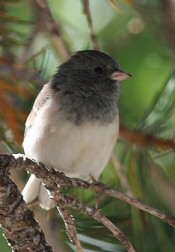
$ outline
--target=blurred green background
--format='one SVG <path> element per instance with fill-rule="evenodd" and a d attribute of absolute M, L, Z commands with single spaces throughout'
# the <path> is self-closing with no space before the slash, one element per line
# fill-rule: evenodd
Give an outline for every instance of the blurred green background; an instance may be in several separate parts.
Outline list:
<path fill-rule="evenodd" d="M 129 139 L 122 133 L 115 150 L 113 158 L 101 176 L 101 181 L 117 190 L 125 192 L 153 207 L 163 211 L 170 215 L 175 215 L 175 160 L 174 149 L 167 143 L 174 140 L 175 112 L 174 108 L 175 96 L 175 74 L 174 70 L 175 48 L 175 5 L 173 0 L 127 0 L 123 1 L 89 0 L 89 4 L 94 32 L 97 37 L 100 49 L 115 58 L 123 69 L 131 73 L 133 77 L 122 84 L 119 104 L 121 131 L 123 127 L 135 133 L 135 140 Z M 47 19 L 38 6 L 38 1 L 18 0 L 7 0 L 0 3 L 0 129 L 0 150 L 7 153 L 22 152 L 21 145 L 25 119 L 32 106 L 34 99 L 44 83 L 54 74 L 59 64 L 65 59 L 60 48 L 55 46 L 54 35 L 49 31 L 45 23 Z M 117 200 L 110 198 L 104 198 L 100 205 L 102 212 L 114 222 L 127 236 L 138 252 L 171 252 L 175 251 L 175 233 L 174 229 L 156 218 Z M 62 40 L 71 53 L 80 50 L 93 48 L 90 32 L 86 15 L 83 11 L 83 1 L 77 0 L 47 0 L 54 19 L 58 26 Z M 125 251 L 121 244 L 102 226 L 98 223 L 80 213 L 73 212 L 76 222 L 80 239 L 86 251 Z M 53 212 L 47 219 L 50 226 L 54 226 L 53 231 L 59 242 L 59 251 L 76 251 L 69 241 L 64 229 L 64 225 L 59 217 L 53 217 Z M 95 201 L 94 194 L 80 190 L 73 190 L 68 192 L 84 202 L 93 206 Z M 141 135 L 145 139 L 147 135 L 166 140 L 164 145 L 157 144 L 153 141 L 142 144 L 136 141 Z M 14 175 L 21 189 L 27 174 L 19 173 Z M 6 252 L 10 251 L 2 235 L 0 239 L 0 251 Z M 41 210 L 41 216 L 49 215 Z M 124 175 L 121 177 L 121 169 Z"/>

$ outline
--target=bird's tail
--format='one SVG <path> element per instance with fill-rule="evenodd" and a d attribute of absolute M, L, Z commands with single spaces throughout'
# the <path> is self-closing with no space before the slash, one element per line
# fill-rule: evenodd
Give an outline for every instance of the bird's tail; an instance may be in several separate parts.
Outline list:
<path fill-rule="evenodd" d="M 44 186 L 41 181 L 32 174 L 29 179 L 22 192 L 23 198 L 27 204 L 31 204 L 37 201 L 39 201 L 40 206 L 45 209 L 48 210 L 54 207 L 54 203 L 50 198 L 48 192 Z"/>

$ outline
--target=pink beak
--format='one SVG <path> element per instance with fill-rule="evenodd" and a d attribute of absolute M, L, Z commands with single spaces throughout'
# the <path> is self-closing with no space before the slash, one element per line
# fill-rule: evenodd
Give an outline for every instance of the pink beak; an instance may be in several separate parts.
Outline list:
<path fill-rule="evenodd" d="M 122 81 L 130 77 L 132 77 L 132 75 L 128 73 L 121 70 L 119 70 L 114 72 L 113 72 L 111 76 L 111 79 L 118 81 Z"/>

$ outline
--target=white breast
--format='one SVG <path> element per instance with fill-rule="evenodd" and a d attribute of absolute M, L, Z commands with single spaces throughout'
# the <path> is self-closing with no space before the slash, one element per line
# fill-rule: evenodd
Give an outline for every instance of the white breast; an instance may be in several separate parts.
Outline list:
<path fill-rule="evenodd" d="M 112 124 L 105 125 L 101 125 L 98 123 L 89 123 L 78 125 L 76 125 L 59 116 L 58 109 L 49 101 L 47 105 L 40 111 L 31 128 L 27 133 L 24 140 L 23 145 L 25 153 L 28 157 L 36 160 L 37 162 L 41 162 L 47 166 L 64 172 L 67 176 L 84 178 L 90 175 L 97 179 L 109 160 L 118 135 L 118 115 Z"/>

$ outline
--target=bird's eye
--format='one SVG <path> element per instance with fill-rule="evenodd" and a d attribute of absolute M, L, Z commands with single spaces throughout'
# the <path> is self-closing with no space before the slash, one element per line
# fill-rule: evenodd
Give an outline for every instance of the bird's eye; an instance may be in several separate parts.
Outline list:
<path fill-rule="evenodd" d="M 99 75 L 103 73 L 103 68 L 101 67 L 95 67 L 94 70 L 95 73 Z"/>

